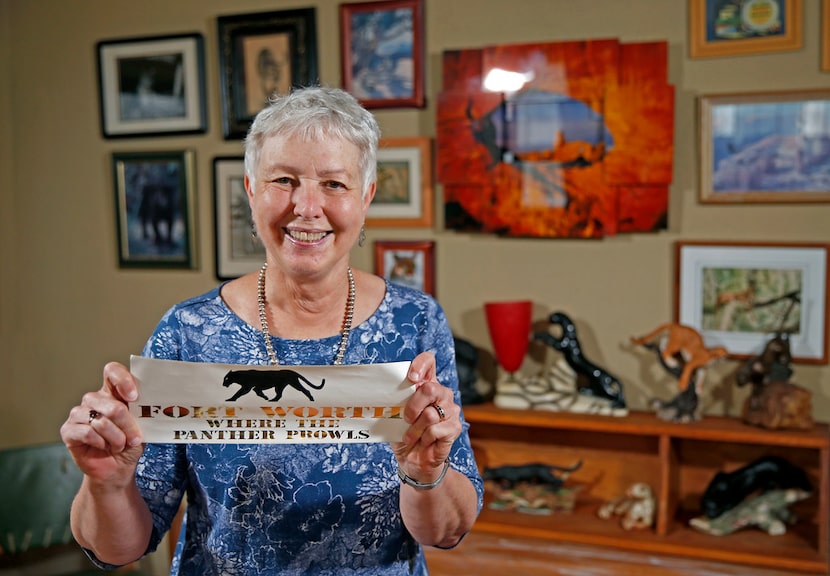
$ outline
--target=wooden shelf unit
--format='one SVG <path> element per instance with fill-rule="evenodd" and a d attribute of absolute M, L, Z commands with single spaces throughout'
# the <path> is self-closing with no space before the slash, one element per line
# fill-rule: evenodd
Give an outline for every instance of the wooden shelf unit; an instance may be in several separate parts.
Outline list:
<path fill-rule="evenodd" d="M 816 424 L 810 431 L 768 430 L 744 424 L 737 418 L 708 416 L 696 423 L 673 423 L 660 420 L 653 413 L 632 412 L 626 417 L 598 416 L 559 412 L 499 409 L 490 403 L 463 407 L 480 468 L 539 461 L 566 467 L 581 459 L 582 467 L 568 478 L 567 485 L 579 488 L 575 511 L 544 516 L 488 509 L 491 494 L 485 494 L 485 506 L 473 530 L 511 538 L 521 536 L 614 547 L 651 553 L 683 556 L 818 574 L 830 574 L 828 558 L 830 499 L 830 440 L 827 423 Z M 718 470 L 731 471 L 763 455 L 780 455 L 806 471 L 815 489 L 811 497 L 793 506 L 799 521 L 782 536 L 771 536 L 754 527 L 724 536 L 711 536 L 688 527 L 688 519 L 699 514 L 700 495 Z M 602 503 L 620 495 L 632 482 L 647 481 L 656 493 L 657 509 L 654 529 L 645 531 L 623 531 L 616 519 L 602 520 L 595 514 Z"/>

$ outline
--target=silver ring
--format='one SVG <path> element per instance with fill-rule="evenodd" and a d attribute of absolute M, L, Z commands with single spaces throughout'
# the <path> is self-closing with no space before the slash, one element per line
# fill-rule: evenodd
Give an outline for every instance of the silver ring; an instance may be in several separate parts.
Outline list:
<path fill-rule="evenodd" d="M 100 414 L 95 410 L 90 410 L 89 413 L 88 423 L 91 425 L 94 420 L 97 419 Z"/>
<path fill-rule="evenodd" d="M 445 420 L 446 415 L 443 409 L 440 405 L 436 403 L 432 403 L 430 406 L 434 408 L 437 412 L 439 416 L 439 420 L 441 421 Z"/>

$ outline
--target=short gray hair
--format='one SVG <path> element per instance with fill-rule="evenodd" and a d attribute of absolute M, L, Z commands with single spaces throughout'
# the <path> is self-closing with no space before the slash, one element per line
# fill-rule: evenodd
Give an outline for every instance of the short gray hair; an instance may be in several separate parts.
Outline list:
<path fill-rule="evenodd" d="M 363 178 L 362 195 L 366 193 L 369 187 L 376 179 L 378 142 L 380 138 L 380 129 L 374 116 L 351 95 L 342 89 L 318 86 L 294 89 L 289 93 L 272 97 L 268 105 L 256 115 L 244 141 L 244 168 L 253 189 L 261 149 L 265 140 L 273 136 L 298 137 L 307 141 L 320 140 L 333 136 L 349 141 L 359 149 L 359 171 Z"/>

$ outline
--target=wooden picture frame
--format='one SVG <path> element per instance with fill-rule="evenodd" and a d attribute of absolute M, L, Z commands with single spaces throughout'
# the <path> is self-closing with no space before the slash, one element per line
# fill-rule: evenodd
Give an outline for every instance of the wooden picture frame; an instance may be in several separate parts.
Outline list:
<path fill-rule="evenodd" d="M 715 0 L 689 0 L 689 49 L 691 58 L 737 56 L 796 50 L 800 49 L 803 43 L 802 30 L 803 13 L 802 0 L 738 0 L 726 3 Z"/>
<path fill-rule="evenodd" d="M 828 338 L 828 252 L 830 244 L 812 243 L 788 243 L 680 241 L 675 244 L 675 322 L 693 327 L 702 334 L 707 347 L 725 346 L 731 358 L 747 358 L 761 353 L 765 344 L 778 331 L 788 332 L 794 362 L 828 364 L 827 342 Z"/>
<path fill-rule="evenodd" d="M 823 0 L 821 18 L 822 22 L 821 29 L 821 71 L 830 72 L 830 0 Z"/>
<path fill-rule="evenodd" d="M 424 74 L 424 0 L 383 0 L 371 2 L 340 3 L 341 61 L 341 71 L 343 87 L 360 101 L 366 108 L 425 107 Z"/>
<path fill-rule="evenodd" d="M 435 283 L 434 260 L 435 241 L 384 241 L 380 240 L 374 242 L 375 252 L 375 273 L 389 281 L 420 290 L 429 294 L 435 296 Z"/>
<path fill-rule="evenodd" d="M 196 268 L 195 239 L 194 152 L 189 151 L 119 152 L 111 154 L 114 180 L 119 264 L 121 268 Z"/>
<path fill-rule="evenodd" d="M 820 90 L 709 95 L 698 97 L 699 128 L 699 198 L 702 203 L 783 203 L 830 202 L 830 191 L 822 177 L 830 167 L 830 162 L 820 148 L 822 142 L 830 138 L 830 94 L 829 90 Z"/>
<path fill-rule="evenodd" d="M 316 18 L 315 7 L 288 10 L 219 16 L 217 20 L 219 44 L 223 137 L 227 140 L 244 138 L 254 116 L 266 105 L 269 97 L 275 93 L 283 94 L 295 87 L 302 87 L 318 83 Z"/>
<path fill-rule="evenodd" d="M 207 128 L 203 37 L 196 33 L 189 34 L 101 40 L 96 44 L 101 130 L 104 138 L 114 138 L 204 133 Z"/>
<path fill-rule="evenodd" d="M 431 227 L 433 223 L 433 196 L 432 141 L 427 137 L 381 139 L 378 149 L 378 176 L 376 193 L 367 213 L 366 225 L 370 227 Z"/>
<path fill-rule="evenodd" d="M 214 225 L 215 259 L 215 273 L 218 280 L 233 279 L 258 269 L 265 260 L 264 246 L 253 235 L 253 221 L 244 184 L 244 160 L 242 156 L 220 156 L 213 159 Z"/>

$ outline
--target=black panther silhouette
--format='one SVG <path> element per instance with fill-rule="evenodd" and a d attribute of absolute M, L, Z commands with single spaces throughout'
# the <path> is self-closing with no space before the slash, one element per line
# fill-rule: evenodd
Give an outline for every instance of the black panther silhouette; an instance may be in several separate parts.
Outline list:
<path fill-rule="evenodd" d="M 730 473 L 718 471 L 710 482 L 701 498 L 701 508 L 707 518 L 716 518 L 739 504 L 748 496 L 758 491 L 763 492 L 775 489 L 799 488 L 807 492 L 812 492 L 812 485 L 804 471 L 783 458 L 769 455 L 761 457 Z"/>
<path fill-rule="evenodd" d="M 154 245 L 167 246 L 172 245 L 174 240 L 173 231 L 177 213 L 176 198 L 176 189 L 171 185 L 154 183 L 144 185 L 141 191 L 141 201 L 139 206 L 138 215 L 141 223 L 142 237 L 149 240 L 151 229 Z"/>
<path fill-rule="evenodd" d="M 612 408 L 626 408 L 622 383 L 614 376 L 586 359 L 582 351 L 580 343 L 577 337 L 575 324 L 568 316 L 561 312 L 555 312 L 548 317 L 551 324 L 560 326 L 562 330 L 562 338 L 557 338 L 547 332 L 534 333 L 534 338 L 542 341 L 563 354 L 568 364 L 577 374 L 577 380 L 578 392 L 584 395 L 605 398 L 612 401 Z"/>
<path fill-rule="evenodd" d="M 289 386 L 304 394 L 309 400 L 314 401 L 312 394 L 303 386 L 303 382 L 315 390 L 321 390 L 325 384 L 324 378 L 318 386 L 314 384 L 302 375 L 295 371 L 287 369 L 277 370 L 253 370 L 231 370 L 224 376 L 223 386 L 228 387 L 232 384 L 238 384 L 242 387 L 227 401 L 234 401 L 246 394 L 253 392 L 264 399 L 269 400 L 264 391 L 274 388 L 276 395 L 270 401 L 279 401 L 286 387 Z"/>
<path fill-rule="evenodd" d="M 582 461 L 580 460 L 570 467 L 564 467 L 540 463 L 531 463 L 519 465 L 509 465 L 484 469 L 482 477 L 485 481 L 490 480 L 498 483 L 504 488 L 510 489 L 520 482 L 549 485 L 558 490 L 570 474 L 582 467 Z M 555 472 L 560 472 L 559 476 Z"/>

